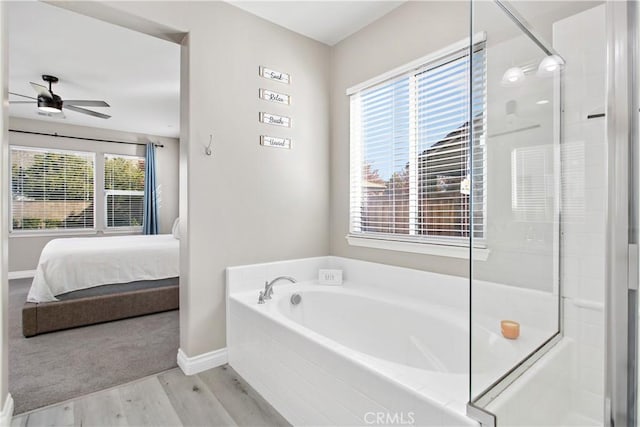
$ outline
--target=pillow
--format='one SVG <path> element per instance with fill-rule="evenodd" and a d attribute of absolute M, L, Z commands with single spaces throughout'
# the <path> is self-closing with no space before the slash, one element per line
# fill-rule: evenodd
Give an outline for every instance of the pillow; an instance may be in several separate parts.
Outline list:
<path fill-rule="evenodd" d="M 172 230 L 173 237 L 179 240 L 180 238 L 179 219 L 180 218 L 176 218 L 173 225 Z"/>

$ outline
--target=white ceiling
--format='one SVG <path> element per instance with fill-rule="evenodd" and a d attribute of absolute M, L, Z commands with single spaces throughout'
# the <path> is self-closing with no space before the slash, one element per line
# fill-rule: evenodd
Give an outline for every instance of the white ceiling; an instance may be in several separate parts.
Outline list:
<path fill-rule="evenodd" d="M 253 14 L 286 28 L 331 46 L 335 44 L 386 14 L 403 3 L 405 1 L 258 1 L 228 0 L 231 4 Z"/>
<path fill-rule="evenodd" d="M 42 73 L 58 76 L 61 82 L 53 86 L 53 91 L 64 99 L 88 99 L 103 100 L 110 104 L 111 108 L 92 108 L 113 117 L 105 120 L 66 110 L 64 118 L 39 116 L 36 106 L 31 104 L 10 104 L 9 116 L 61 122 L 70 124 L 120 130 L 151 135 L 178 137 L 179 133 L 179 91 L 180 53 L 178 45 L 116 26 L 37 1 L 9 2 L 9 91 L 35 97 L 29 81 L 45 85 L 41 78 Z M 10 95 L 10 101 L 19 99 Z"/>

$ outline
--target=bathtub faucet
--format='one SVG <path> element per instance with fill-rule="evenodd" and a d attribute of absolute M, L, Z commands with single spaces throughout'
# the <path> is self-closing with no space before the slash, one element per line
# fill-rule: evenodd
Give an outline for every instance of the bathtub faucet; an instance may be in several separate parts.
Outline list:
<path fill-rule="evenodd" d="M 281 276 L 274 279 L 269 282 L 265 282 L 265 288 L 263 293 L 263 297 L 265 301 L 271 299 L 273 292 L 273 285 L 277 282 L 281 280 L 287 280 L 291 282 L 292 283 L 296 283 L 296 281 L 293 277 L 287 276 Z"/>

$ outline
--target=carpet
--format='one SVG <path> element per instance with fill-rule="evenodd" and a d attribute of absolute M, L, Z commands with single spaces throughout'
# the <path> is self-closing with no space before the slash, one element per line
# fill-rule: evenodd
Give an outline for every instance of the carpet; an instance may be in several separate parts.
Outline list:
<path fill-rule="evenodd" d="M 16 414 L 66 400 L 121 384 L 176 367 L 176 358 L 179 345 L 179 323 L 177 310 L 62 331 L 26 338 L 22 336 L 21 312 L 32 279 L 19 279 L 9 281 L 9 390 L 14 400 Z"/>

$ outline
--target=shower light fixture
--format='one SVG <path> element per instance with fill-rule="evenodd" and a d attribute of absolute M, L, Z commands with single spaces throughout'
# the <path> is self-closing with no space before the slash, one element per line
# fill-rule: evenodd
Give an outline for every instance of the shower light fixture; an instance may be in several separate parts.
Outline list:
<path fill-rule="evenodd" d="M 524 72 L 522 68 L 515 66 L 517 67 L 512 67 L 506 70 L 502 78 L 502 86 L 515 86 L 521 83 L 525 78 Z"/>
<path fill-rule="evenodd" d="M 558 55 L 552 55 L 545 56 L 542 60 L 539 65 L 537 74 L 542 77 L 551 75 L 555 72 L 561 70 L 565 63 L 563 59 Z"/>
<path fill-rule="evenodd" d="M 549 103 L 549 100 L 545 99 L 544 99 L 537 101 L 536 104 L 540 105 L 544 105 Z"/>

